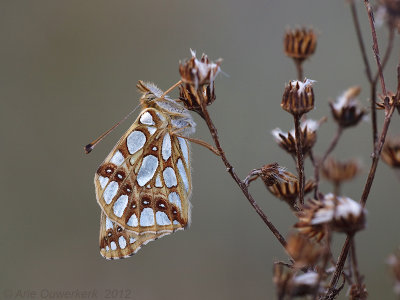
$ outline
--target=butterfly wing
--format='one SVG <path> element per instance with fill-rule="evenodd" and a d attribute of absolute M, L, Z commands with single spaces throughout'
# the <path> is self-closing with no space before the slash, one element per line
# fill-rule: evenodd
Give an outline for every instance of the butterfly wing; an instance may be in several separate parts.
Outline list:
<path fill-rule="evenodd" d="M 99 245 L 100 243 L 100 254 L 105 258 L 109 260 L 125 258 L 129 257 L 133 255 L 145 245 L 149 242 L 154 240 L 162 236 L 162 233 L 156 234 L 151 234 L 137 235 L 124 229 L 110 220 L 105 214 L 104 212 L 101 212 Z"/>
<path fill-rule="evenodd" d="M 96 172 L 95 176 L 96 198 L 106 216 L 117 225 L 137 235 L 144 235 L 152 234 L 152 240 L 160 234 L 167 234 L 186 227 L 190 221 L 190 207 L 189 198 L 191 193 L 190 154 L 189 144 L 185 139 L 175 136 L 171 131 L 170 118 L 153 108 L 144 109 L 135 122 L 123 136 Z"/>

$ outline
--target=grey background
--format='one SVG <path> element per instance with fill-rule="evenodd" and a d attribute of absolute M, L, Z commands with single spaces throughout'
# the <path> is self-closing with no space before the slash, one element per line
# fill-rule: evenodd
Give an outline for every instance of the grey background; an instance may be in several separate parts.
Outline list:
<path fill-rule="evenodd" d="M 206 53 L 213 59 L 223 57 L 223 69 L 230 77 L 220 76 L 216 83 L 217 101 L 209 108 L 228 157 L 242 178 L 253 168 L 276 161 L 296 172 L 291 158 L 281 151 L 271 137 L 270 131 L 276 127 L 288 130 L 292 128 L 291 117 L 279 107 L 285 82 L 295 78 L 294 64 L 282 53 L 282 36 L 287 25 L 311 25 L 320 32 L 316 54 L 305 64 L 305 76 L 315 80 L 316 109 L 309 115 L 314 118 L 330 116 L 327 102 L 349 86 L 359 84 L 364 88 L 360 98 L 367 106 L 368 88 L 348 6 L 345 1 L 270 1 L 35 1 L 1 0 L 0 5 L 0 119 L 2 170 L 1 174 L 0 287 L 25 290 L 98 290 L 98 298 L 103 298 L 105 289 L 130 289 L 134 299 L 273 299 L 272 268 L 273 261 L 286 259 L 282 249 L 247 202 L 226 172 L 221 161 L 209 151 L 196 145 L 192 146 L 193 180 L 193 221 L 190 229 L 152 242 L 131 259 L 110 262 L 101 258 L 98 252 L 99 209 L 94 195 L 93 176 L 98 166 L 135 117 L 123 124 L 108 137 L 87 157 L 81 148 L 112 125 L 138 104 L 135 86 L 138 79 L 153 81 L 164 90 L 179 79 L 177 65 L 179 60 L 189 57 L 189 47 Z M 381 163 L 368 203 L 368 228 L 357 236 L 360 270 L 364 274 L 371 299 L 393 299 L 390 276 L 383 261 L 399 244 L 399 183 L 391 169 Z M 367 170 L 359 178 L 344 187 L 344 194 L 359 200 L 369 166 L 371 144 L 370 123 L 363 123 L 357 128 L 346 131 L 335 152 L 341 158 L 361 157 Z M 273 198 L 258 181 L 251 188 L 252 193 L 276 226 L 285 234 L 296 220 L 284 204 Z M 320 130 L 316 151 L 320 153 L 326 149 L 335 127 L 330 119 Z M 358 6 L 368 53 L 373 64 L 369 29 L 364 8 L 361 1 Z M 393 56 L 386 70 L 388 89 L 395 89 L 397 58 Z M 195 115 L 198 125 L 195 137 L 210 141 L 205 124 Z M 382 27 L 378 32 L 383 51 L 387 39 L 387 31 Z M 389 133 L 399 133 L 399 118 L 396 114 Z M 336 250 L 343 244 L 343 235 L 334 235 Z M 329 192 L 332 186 L 323 182 L 322 191 Z M 393 53 L 398 53 L 399 44 L 396 40 Z"/>

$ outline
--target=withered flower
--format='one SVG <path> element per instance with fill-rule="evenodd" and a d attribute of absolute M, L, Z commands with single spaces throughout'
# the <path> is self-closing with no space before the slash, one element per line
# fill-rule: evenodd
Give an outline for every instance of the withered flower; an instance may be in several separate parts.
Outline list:
<path fill-rule="evenodd" d="M 318 287 L 318 273 L 311 271 L 297 276 L 293 270 L 285 270 L 283 265 L 279 264 L 274 264 L 274 274 L 273 279 L 276 289 L 278 299 L 287 299 L 284 297 L 295 297 L 302 296 L 313 295 Z"/>
<path fill-rule="evenodd" d="M 344 128 L 357 125 L 362 118 L 367 114 L 365 109 L 360 107 L 360 102 L 355 98 L 360 94 L 361 88 L 357 86 L 353 86 L 345 91 L 337 98 L 336 102 L 330 102 L 329 105 L 330 105 L 332 114 L 335 120 L 340 126 Z"/>
<path fill-rule="evenodd" d="M 398 0 L 378 0 L 378 5 L 376 9 L 375 17 L 377 24 L 382 23 L 382 21 L 386 21 L 390 29 L 391 28 L 397 28 L 399 33 L 400 33 L 400 1 Z"/>
<path fill-rule="evenodd" d="M 295 226 L 299 229 L 300 232 L 310 237 L 316 237 L 317 241 L 321 240 L 324 235 L 324 226 L 327 225 L 333 230 L 339 232 L 344 232 L 350 234 L 362 229 L 365 227 L 365 218 L 366 210 L 357 202 L 347 197 L 338 197 L 331 193 L 324 196 L 320 201 L 312 200 L 305 204 L 302 211 L 297 213 L 299 221 Z"/>
<path fill-rule="evenodd" d="M 390 255 L 387 260 L 387 264 L 389 265 L 394 276 L 395 281 L 394 286 L 394 292 L 398 295 L 400 295 L 400 247 L 395 253 Z"/>
<path fill-rule="evenodd" d="M 192 85 L 186 84 L 179 86 L 180 94 L 179 98 L 187 109 L 200 113 L 201 113 L 201 107 L 199 104 L 200 101 L 204 101 L 207 106 L 211 104 L 216 99 L 215 94 L 215 90 L 214 85 L 204 85 L 200 87 L 203 91 L 202 96 L 199 100 L 198 91 Z"/>
<path fill-rule="evenodd" d="M 215 62 L 211 62 L 207 56 L 208 55 L 203 54 L 200 60 L 197 59 L 195 51 L 191 50 L 192 58 L 184 62 L 179 64 L 179 71 L 183 82 L 188 84 L 193 85 L 197 88 L 199 86 L 213 83 L 220 70 L 221 59 Z"/>
<path fill-rule="evenodd" d="M 390 166 L 394 168 L 400 168 L 400 137 L 396 137 L 398 138 L 387 138 L 383 148 L 382 151 L 381 156 L 384 162 Z"/>
<path fill-rule="evenodd" d="M 285 182 L 297 181 L 297 179 L 295 175 L 288 171 L 277 163 L 274 163 L 265 165 L 261 168 L 261 172 L 260 175 L 263 181 L 267 187 L 277 184 Z"/>
<path fill-rule="evenodd" d="M 399 114 L 400 114 L 400 96 L 398 99 L 397 95 L 390 91 L 388 91 L 388 103 L 386 103 L 390 106 L 395 105 Z M 380 110 L 384 110 L 386 109 L 385 98 L 386 98 L 385 95 L 380 94 L 379 96 L 380 100 L 379 102 L 376 102 L 376 108 Z"/>
<path fill-rule="evenodd" d="M 349 291 L 349 299 L 352 300 L 365 300 L 368 298 L 368 294 L 365 283 L 360 285 L 362 286 L 360 286 L 357 284 L 352 284 Z"/>
<path fill-rule="evenodd" d="M 287 243 L 286 250 L 293 259 L 295 263 L 294 266 L 297 268 L 301 268 L 305 267 L 314 266 L 318 261 L 322 253 L 322 249 L 319 245 L 312 241 L 306 236 L 300 233 L 291 234 L 288 239 Z"/>
<path fill-rule="evenodd" d="M 307 119 L 301 123 L 301 129 L 302 151 L 304 156 L 306 156 L 315 144 L 317 136 L 316 133 L 317 129 L 319 128 L 320 122 L 311 119 Z M 294 129 L 289 132 L 283 132 L 281 129 L 277 128 L 272 130 L 272 134 L 279 146 L 289 153 L 289 154 L 296 155 L 296 144 L 295 131 Z"/>
<path fill-rule="evenodd" d="M 299 182 L 296 180 L 297 181 L 279 182 L 274 184 L 267 187 L 268 190 L 275 196 L 280 199 L 284 201 L 292 208 L 294 208 L 294 206 L 299 195 L 300 190 L 299 186 Z M 308 194 L 309 193 L 313 190 L 315 186 L 315 182 L 311 180 L 310 180 L 306 182 L 304 190 L 304 194 Z"/>
<path fill-rule="evenodd" d="M 295 116 L 300 116 L 308 112 L 314 108 L 314 94 L 312 86 L 315 81 L 309 79 L 305 79 L 304 82 L 295 80 L 290 82 L 286 86 L 282 98 L 281 108 Z"/>
<path fill-rule="evenodd" d="M 322 175 L 328 180 L 335 184 L 339 184 L 344 181 L 348 181 L 353 179 L 360 173 L 361 169 L 361 164 L 357 160 L 353 159 L 345 161 L 338 161 L 332 157 L 328 157 L 325 161 L 322 167 Z"/>
<path fill-rule="evenodd" d="M 220 65 L 222 61 L 220 60 L 212 63 L 204 53 L 199 61 L 196 57 L 196 53 L 191 50 L 192 58 L 179 65 L 179 70 L 183 84 L 179 85 L 180 92 L 180 96 L 179 98 L 187 109 L 198 112 L 201 116 L 202 114 L 201 104 L 210 105 L 215 99 L 215 86 L 214 82 L 216 77 L 220 71 Z"/>
<path fill-rule="evenodd" d="M 315 51 L 317 43 L 317 36 L 312 29 L 301 28 L 301 29 L 297 28 L 292 30 L 286 30 L 284 38 L 284 50 L 286 55 L 300 62 L 301 62 L 311 56 Z"/>

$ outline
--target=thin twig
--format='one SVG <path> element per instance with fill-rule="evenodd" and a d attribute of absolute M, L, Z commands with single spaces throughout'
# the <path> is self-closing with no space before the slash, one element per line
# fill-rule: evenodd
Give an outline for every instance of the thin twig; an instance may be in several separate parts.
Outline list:
<path fill-rule="evenodd" d="M 343 128 L 339 124 L 335 135 L 332 139 L 329 146 L 323 156 L 321 160 L 317 161 L 315 157 L 313 158 L 315 161 L 314 169 L 315 185 L 316 183 L 314 194 L 316 198 L 318 195 L 319 184 L 320 178 L 320 170 L 329 154 L 333 151 L 337 144 L 343 132 Z"/>
<path fill-rule="evenodd" d="M 302 65 L 303 61 L 296 59 L 294 61 L 296 66 L 297 74 L 297 78 L 299 81 L 303 81 L 304 77 L 303 79 L 303 69 Z"/>
<path fill-rule="evenodd" d="M 302 143 L 302 138 L 300 120 L 300 116 L 298 115 L 294 115 L 295 131 L 296 144 L 297 164 L 298 173 L 299 185 L 299 201 L 302 206 L 304 203 L 304 183 L 305 179 L 304 170 L 304 161 Z"/>
<path fill-rule="evenodd" d="M 251 205 L 255 210 L 267 226 L 275 236 L 283 247 L 286 248 L 287 242 L 277 229 L 268 218 L 253 198 L 248 189 L 248 186 L 239 178 L 234 169 L 226 157 L 225 153 L 221 147 L 216 127 L 214 125 L 209 115 L 204 99 L 198 99 L 201 106 L 203 117 L 208 127 L 217 149 L 223 162 L 226 167 L 228 172 L 234 180 L 241 190 Z M 203 97 L 203 93 L 200 88 L 197 93 L 196 93 L 198 97 Z"/>
<path fill-rule="evenodd" d="M 368 81 L 372 83 L 372 75 L 371 70 L 366 52 L 365 46 L 362 35 L 359 21 L 356 8 L 355 5 L 354 0 L 352 0 L 351 2 L 350 0 L 350 5 L 352 16 L 353 21 L 356 32 L 356 34 L 360 49 L 364 63 L 366 73 Z"/>
<path fill-rule="evenodd" d="M 354 272 L 355 281 L 359 290 L 361 290 L 361 283 L 362 285 L 361 277 L 359 273 L 357 255 L 356 257 L 355 241 L 354 237 L 351 242 L 351 250 L 350 254 L 351 258 L 352 268 Z"/>
<path fill-rule="evenodd" d="M 373 49 L 376 62 L 378 69 L 379 76 L 382 90 L 382 93 L 387 97 L 387 93 L 383 74 L 382 65 L 381 65 L 379 49 L 376 32 L 374 24 L 373 10 L 369 2 L 369 0 L 364 0 L 365 7 L 366 7 L 372 35 L 373 43 Z"/>
<path fill-rule="evenodd" d="M 389 33 L 388 42 L 383 59 L 382 60 L 382 69 L 383 71 L 390 57 L 391 51 L 393 47 L 394 37 L 395 33 L 395 29 L 394 26 L 390 26 L 389 29 Z M 379 78 L 379 72 L 377 72 L 375 76 L 373 81 L 376 82 Z"/>

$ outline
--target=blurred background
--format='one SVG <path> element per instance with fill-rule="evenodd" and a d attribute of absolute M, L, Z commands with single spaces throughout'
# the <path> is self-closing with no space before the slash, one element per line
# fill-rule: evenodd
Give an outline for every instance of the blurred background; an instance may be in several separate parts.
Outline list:
<path fill-rule="evenodd" d="M 242 179 L 250 170 L 275 161 L 295 172 L 293 160 L 276 145 L 269 132 L 277 126 L 286 131 L 292 128 L 292 117 L 279 107 L 285 82 L 296 78 L 294 63 L 283 54 L 282 38 L 287 26 L 310 25 L 319 32 L 317 51 L 304 66 L 304 75 L 315 80 L 316 109 L 308 115 L 312 118 L 330 117 L 318 132 L 317 154 L 325 151 L 336 129 L 327 103 L 351 85 L 362 85 L 361 101 L 368 107 L 369 91 L 348 5 L 345 1 L 313 1 L 309 0 L 217 1 L 44 1 L 0 0 L 0 121 L 2 169 L 1 175 L 0 268 L 0 291 L 53 291 L 96 290 L 98 299 L 106 297 L 106 290 L 128 290 L 132 299 L 275 299 L 275 292 L 272 281 L 273 261 L 288 260 L 280 245 L 248 203 L 226 171 L 220 159 L 207 150 L 196 145 L 192 146 L 193 188 L 192 225 L 189 230 L 165 237 L 146 246 L 130 259 L 107 261 L 99 255 L 98 240 L 100 209 L 96 202 L 93 181 L 94 172 L 135 117 L 131 118 L 112 133 L 89 155 L 84 154 L 83 147 L 123 117 L 139 103 L 135 84 L 140 79 L 154 82 L 164 90 L 179 80 L 178 61 L 190 57 L 190 48 L 207 53 L 211 59 L 223 58 L 222 68 L 229 76 L 220 75 L 216 82 L 217 101 L 209 108 L 228 158 Z M 381 163 L 367 205 L 369 211 L 367 229 L 356 236 L 360 270 L 366 277 L 366 284 L 371 299 L 394 299 L 392 281 L 384 260 L 400 244 L 399 227 L 399 182 L 392 170 Z M 334 153 L 340 159 L 361 158 L 366 169 L 358 178 L 343 187 L 344 194 L 356 200 L 360 199 L 370 162 L 371 143 L 370 122 L 364 122 L 357 127 L 346 130 Z M 286 235 L 296 220 L 285 204 L 273 197 L 259 181 L 250 186 L 254 197 L 281 232 Z M 394 55 L 385 70 L 388 89 L 395 90 L 399 43 L 397 38 L 393 51 Z M 357 6 L 371 64 L 375 71 L 369 28 L 364 6 L 360 1 Z M 206 126 L 198 116 L 194 116 L 198 124 L 195 137 L 211 142 Z M 387 29 L 383 27 L 377 30 L 382 52 L 387 42 Z M 389 134 L 399 134 L 399 118 L 395 113 Z M 336 257 L 345 237 L 334 234 Z M 323 182 L 322 192 L 331 192 L 332 186 Z M 307 160 L 307 175 L 313 175 Z"/>

